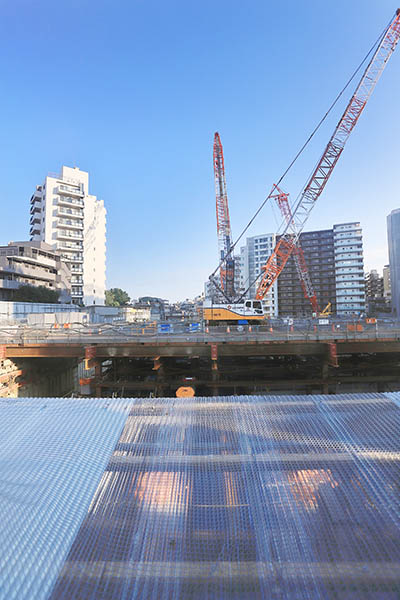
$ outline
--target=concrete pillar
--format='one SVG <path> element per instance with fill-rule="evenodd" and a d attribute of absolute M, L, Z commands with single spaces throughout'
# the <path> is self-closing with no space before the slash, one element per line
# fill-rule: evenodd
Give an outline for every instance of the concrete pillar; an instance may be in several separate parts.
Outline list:
<path fill-rule="evenodd" d="M 164 366 L 161 356 L 154 357 L 154 365 L 152 369 L 156 371 L 156 375 L 155 396 L 158 397 L 163 397 L 165 394 L 165 364 Z"/>
<path fill-rule="evenodd" d="M 101 385 L 102 377 L 102 362 L 100 359 L 96 359 L 94 365 L 94 373 L 95 377 L 94 381 L 95 393 L 95 397 L 102 397 L 102 389 Z"/>
<path fill-rule="evenodd" d="M 217 344 L 211 344 L 211 378 L 213 383 L 219 382 L 218 359 L 218 348 Z M 212 385 L 211 387 L 213 396 L 219 396 L 219 389 L 217 385 Z"/>
<path fill-rule="evenodd" d="M 322 367 L 322 376 L 323 382 L 322 386 L 324 395 L 329 393 L 329 364 L 328 359 L 324 358 L 323 360 Z"/>

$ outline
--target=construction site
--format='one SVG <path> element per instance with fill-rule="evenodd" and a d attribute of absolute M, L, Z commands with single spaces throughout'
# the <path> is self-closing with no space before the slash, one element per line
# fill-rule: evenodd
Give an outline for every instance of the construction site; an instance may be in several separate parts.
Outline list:
<path fill-rule="evenodd" d="M 95 600 L 144 599 L 398 600 L 400 596 L 400 324 L 393 319 L 367 319 L 350 302 L 341 318 L 334 318 L 332 304 L 318 299 L 299 238 L 341 155 L 345 145 L 400 38 L 400 8 L 363 62 L 364 72 L 314 171 L 294 204 L 283 189 L 284 172 L 240 236 L 267 202 L 277 204 L 282 220 L 276 244 L 259 274 L 241 290 L 236 285 L 233 236 L 231 232 L 221 136 L 215 132 L 213 152 L 219 260 L 209 279 L 211 293 L 197 323 L 96 325 L 90 323 L 52 327 L 16 325 L 0 328 L 0 408 L 2 416 L 0 515 L 0 600 Z M 292 258 L 304 297 L 312 313 L 309 319 L 277 319 L 270 313 L 272 290 Z"/>

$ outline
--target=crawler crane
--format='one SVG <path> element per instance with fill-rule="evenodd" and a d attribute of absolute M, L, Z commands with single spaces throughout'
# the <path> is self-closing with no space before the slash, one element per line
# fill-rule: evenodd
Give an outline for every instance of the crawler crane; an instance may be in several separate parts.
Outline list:
<path fill-rule="evenodd" d="M 382 36 L 362 76 L 360 81 L 330 139 L 314 171 L 301 193 L 298 201 L 290 213 L 283 226 L 280 238 L 263 268 L 263 273 L 257 289 L 255 300 L 241 301 L 243 297 L 234 306 L 228 305 L 212 306 L 212 308 L 204 307 L 204 317 L 211 325 L 219 322 L 235 322 L 239 319 L 248 318 L 244 315 L 246 304 L 254 308 L 254 303 L 259 302 L 262 308 L 262 302 L 283 270 L 289 258 L 296 250 L 300 236 L 312 210 L 332 173 L 349 137 L 369 99 L 383 71 L 395 49 L 400 37 L 400 10 L 399 8 Z M 274 184 L 268 198 L 272 197 L 276 194 L 277 186 Z M 260 321 L 264 316 L 263 311 L 261 307 L 260 317 Z M 278 194 L 285 194 L 279 189 Z"/>

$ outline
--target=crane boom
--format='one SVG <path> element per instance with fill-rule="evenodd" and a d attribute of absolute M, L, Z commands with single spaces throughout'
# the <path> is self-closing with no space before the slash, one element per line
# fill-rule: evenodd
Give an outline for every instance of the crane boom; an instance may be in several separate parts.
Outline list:
<path fill-rule="evenodd" d="M 311 211 L 322 192 L 343 150 L 346 143 L 381 75 L 399 40 L 400 34 L 400 10 L 399 8 L 385 32 L 340 120 L 319 161 L 311 177 L 305 187 L 293 212 L 292 217 L 286 224 L 280 239 L 264 267 L 264 272 L 256 293 L 256 299 L 263 299 L 283 269 L 294 249 Z"/>
<path fill-rule="evenodd" d="M 225 176 L 224 161 L 222 145 L 218 131 L 214 136 L 213 156 L 216 200 L 217 234 L 218 238 L 219 258 L 222 263 L 220 269 L 220 279 L 221 287 L 225 294 L 231 301 L 234 296 L 234 260 L 231 251 L 232 239 Z"/>

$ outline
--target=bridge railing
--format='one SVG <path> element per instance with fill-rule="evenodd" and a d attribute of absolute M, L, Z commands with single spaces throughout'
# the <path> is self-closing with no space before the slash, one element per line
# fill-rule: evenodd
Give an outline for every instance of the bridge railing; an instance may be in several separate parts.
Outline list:
<path fill-rule="evenodd" d="M 55 327 L 0 326 L 0 344 L 69 344 L 143 342 L 153 343 L 172 342 L 224 342 L 235 341 L 248 342 L 281 341 L 327 341 L 400 339 L 400 323 L 386 324 L 333 323 L 329 325 L 321 325 L 312 323 L 293 323 L 255 326 L 241 325 L 226 327 L 207 327 L 202 323 L 195 324 L 173 323 L 158 323 L 151 326 L 132 324 L 117 326 L 103 325 L 73 326 L 53 328 Z"/>

